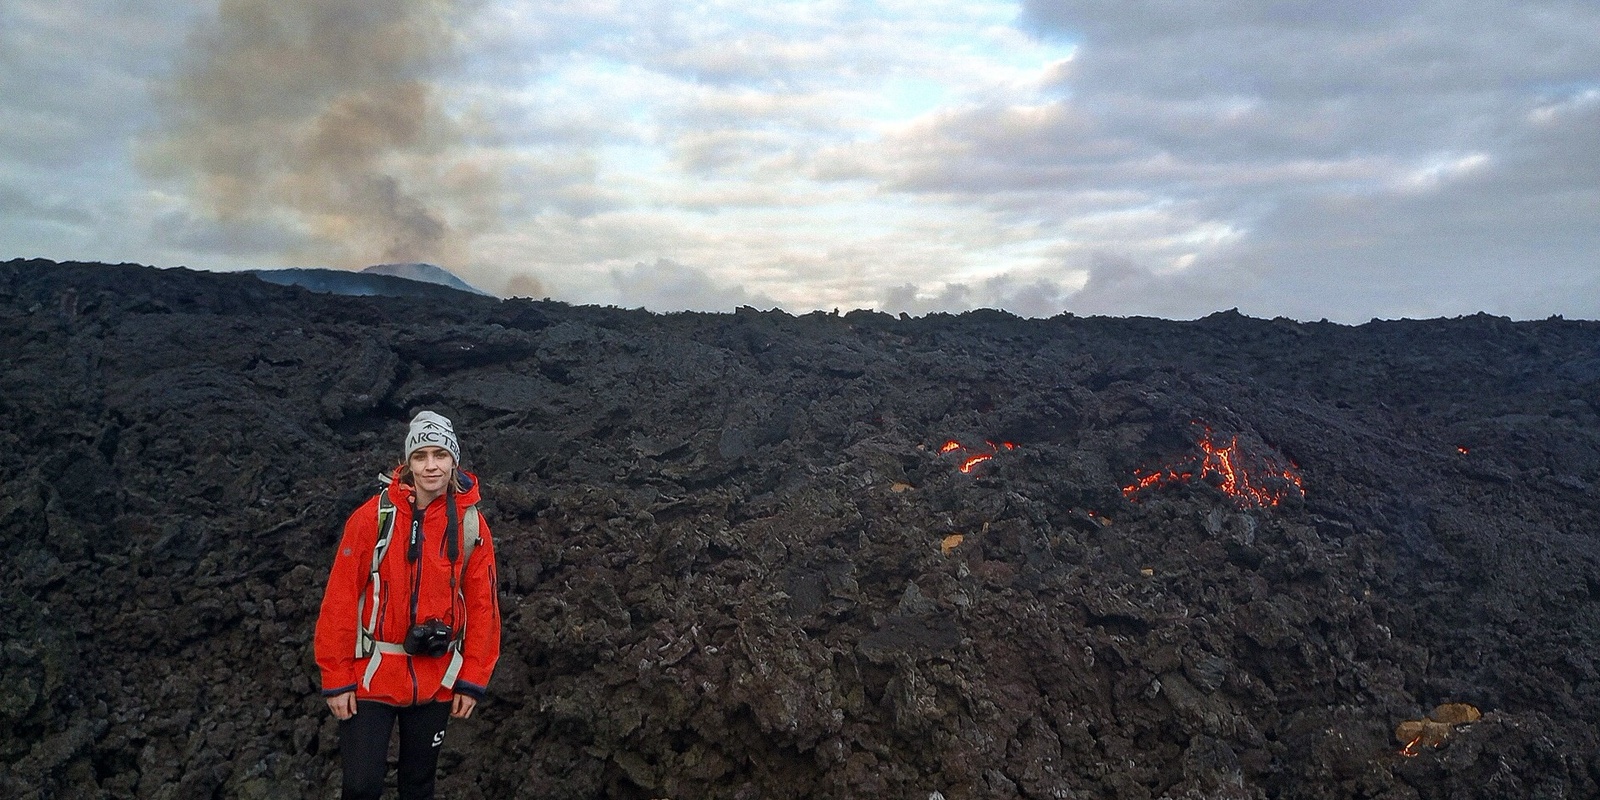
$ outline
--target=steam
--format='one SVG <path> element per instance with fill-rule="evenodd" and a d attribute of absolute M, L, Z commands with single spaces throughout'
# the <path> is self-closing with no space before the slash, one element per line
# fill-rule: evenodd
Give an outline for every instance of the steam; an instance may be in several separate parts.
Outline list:
<path fill-rule="evenodd" d="M 1023 317 L 1050 317 L 1066 310 L 1075 289 L 1068 284 L 1043 278 L 1025 278 L 1009 273 L 988 278 L 974 284 L 951 283 L 936 291 L 929 291 L 918 285 L 909 283 L 883 289 L 879 309 L 891 313 L 907 313 L 918 315 L 934 312 L 958 312 L 974 308 L 989 308 L 1004 309 Z"/>
<path fill-rule="evenodd" d="M 642 307 L 660 311 L 730 311 L 740 306 L 774 308 L 781 304 L 761 291 L 753 291 L 741 286 L 722 283 L 705 271 L 667 259 L 658 259 L 652 266 L 641 262 L 628 269 L 615 268 L 609 272 L 617 304 L 626 307 Z"/>
<path fill-rule="evenodd" d="M 230 239 L 265 230 L 294 242 L 293 256 L 348 266 L 385 262 L 464 263 L 472 236 L 493 224 L 494 172 L 459 156 L 465 129 L 443 113 L 435 81 L 450 59 L 458 4 L 447 0 L 221 0 L 218 16 L 192 32 L 188 56 L 157 98 L 163 122 L 142 146 L 141 163 L 152 175 L 182 183 L 199 215 Z"/>

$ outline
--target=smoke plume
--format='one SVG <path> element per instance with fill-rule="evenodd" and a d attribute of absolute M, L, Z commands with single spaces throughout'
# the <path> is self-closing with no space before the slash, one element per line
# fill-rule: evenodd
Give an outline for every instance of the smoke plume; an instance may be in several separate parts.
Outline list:
<path fill-rule="evenodd" d="M 448 65 L 460 3 L 449 0 L 221 0 L 218 15 L 193 31 L 188 54 L 157 98 L 163 122 L 143 143 L 141 162 L 151 174 L 184 185 L 198 219 L 178 228 L 208 230 L 208 239 L 266 239 L 293 243 L 283 255 L 346 266 L 417 261 L 459 265 L 466 261 L 471 237 L 493 223 L 494 173 L 461 156 L 465 129 L 443 111 L 435 81 Z"/>

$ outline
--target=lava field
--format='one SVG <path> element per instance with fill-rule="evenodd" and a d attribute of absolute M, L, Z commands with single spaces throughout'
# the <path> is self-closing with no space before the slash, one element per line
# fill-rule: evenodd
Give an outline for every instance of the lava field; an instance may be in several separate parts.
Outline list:
<path fill-rule="evenodd" d="M 870 312 L 668 314 L 472 296 L 338 298 L 231 274 L 20 260 L 0 264 L 0 547 L 0 796 L 22 798 L 336 798 L 337 728 L 317 692 L 311 629 L 342 522 L 397 460 L 406 419 L 425 407 L 455 419 L 468 466 L 481 476 L 500 565 L 504 653 L 480 713 L 450 726 L 441 767 L 441 797 L 474 799 L 1143 798 L 1580 798 L 1600 795 L 1600 323 L 1475 317 L 1343 325 L 1216 314 L 1194 321 L 1073 317 L 1027 320 L 991 310 L 911 319 Z"/>

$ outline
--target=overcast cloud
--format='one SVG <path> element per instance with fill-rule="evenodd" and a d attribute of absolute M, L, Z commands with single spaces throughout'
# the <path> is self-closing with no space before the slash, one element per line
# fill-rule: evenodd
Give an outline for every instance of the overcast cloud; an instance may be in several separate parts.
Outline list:
<path fill-rule="evenodd" d="M 15 0 L 0 6 L 0 254 L 225 269 L 431 260 L 492 291 L 666 310 L 871 308 L 915 314 L 994 306 L 1032 317 L 1067 312 L 1189 318 L 1236 306 L 1246 314 L 1344 321 L 1473 313 L 1600 318 L 1600 36 L 1600 7 L 1592 2 L 1201 2 L 735 2 L 228 0 L 212 8 L 153 2 Z"/>

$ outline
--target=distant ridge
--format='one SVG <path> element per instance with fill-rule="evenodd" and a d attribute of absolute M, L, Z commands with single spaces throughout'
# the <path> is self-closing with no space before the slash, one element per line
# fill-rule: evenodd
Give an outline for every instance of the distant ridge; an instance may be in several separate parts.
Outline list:
<path fill-rule="evenodd" d="M 472 286 L 444 268 L 429 263 L 413 262 L 409 263 L 379 264 L 368 267 L 361 271 L 364 274 L 387 275 L 417 281 L 439 284 L 460 290 L 485 296 L 493 296 L 488 293 Z"/>
<path fill-rule="evenodd" d="M 445 298 L 457 291 L 483 296 L 491 295 L 470 285 L 444 268 L 424 263 L 374 265 L 358 272 L 321 268 L 295 268 L 248 271 L 261 279 L 274 284 L 299 286 L 313 292 L 349 296 L 380 296 L 426 298 Z"/>

